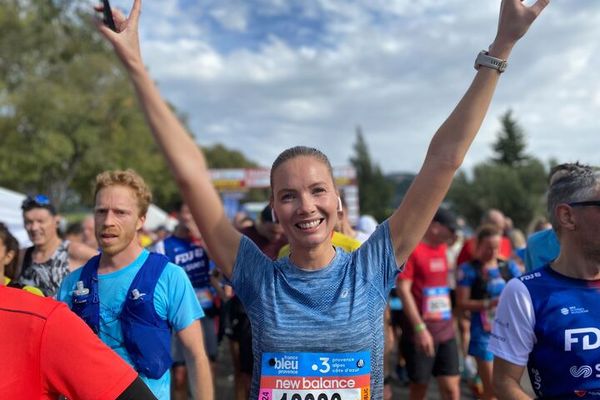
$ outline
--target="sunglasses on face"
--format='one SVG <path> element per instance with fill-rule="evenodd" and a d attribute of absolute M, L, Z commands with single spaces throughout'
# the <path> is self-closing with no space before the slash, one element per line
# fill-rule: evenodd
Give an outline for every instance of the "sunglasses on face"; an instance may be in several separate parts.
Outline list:
<path fill-rule="evenodd" d="M 23 201 L 21 209 L 27 209 L 37 207 L 43 208 L 47 208 L 52 206 L 51 202 L 48 196 L 41 194 L 33 196 L 29 196 Z"/>

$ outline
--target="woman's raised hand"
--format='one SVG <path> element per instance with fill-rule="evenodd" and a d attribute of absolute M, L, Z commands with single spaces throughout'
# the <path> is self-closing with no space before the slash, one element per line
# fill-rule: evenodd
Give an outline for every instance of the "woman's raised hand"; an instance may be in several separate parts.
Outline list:
<path fill-rule="evenodd" d="M 141 0 L 134 0 L 132 8 L 128 17 L 125 17 L 121 12 L 116 9 L 111 10 L 115 24 L 116 32 L 112 30 L 101 21 L 98 22 L 98 29 L 109 41 L 113 46 L 117 55 L 121 60 L 125 67 L 129 68 L 141 64 L 141 54 L 139 42 L 138 28 L 139 18 L 141 10 Z M 99 6 L 95 8 L 98 12 L 103 12 L 103 6 Z"/>

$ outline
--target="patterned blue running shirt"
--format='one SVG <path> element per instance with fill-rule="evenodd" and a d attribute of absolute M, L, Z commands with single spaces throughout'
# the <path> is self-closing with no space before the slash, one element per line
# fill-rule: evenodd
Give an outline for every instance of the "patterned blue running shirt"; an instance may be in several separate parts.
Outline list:
<path fill-rule="evenodd" d="M 313 398 L 326 400 L 367 399 L 381 399 L 383 388 L 383 314 L 389 292 L 393 285 L 398 272 L 387 221 L 380 225 L 374 234 L 355 252 L 347 253 L 339 249 L 331 263 L 322 269 L 314 271 L 304 270 L 292 264 L 288 257 L 275 261 L 270 260 L 246 237 L 242 237 L 232 277 L 233 287 L 244 304 L 252 324 L 254 359 L 254 371 L 251 390 L 251 399 L 270 400 L 285 400 Z"/>

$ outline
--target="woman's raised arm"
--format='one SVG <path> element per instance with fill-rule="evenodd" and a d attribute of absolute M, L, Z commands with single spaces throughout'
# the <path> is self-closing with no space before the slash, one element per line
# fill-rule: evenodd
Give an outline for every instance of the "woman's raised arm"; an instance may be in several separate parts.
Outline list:
<path fill-rule="evenodd" d="M 486 67 L 480 67 L 471 85 L 456 107 L 434 135 L 431 142 L 423 165 L 401 204 L 390 219 L 390 227 L 397 263 L 402 265 L 424 234 L 438 208 L 446 195 L 456 171 L 460 166 L 468 149 L 481 125 L 493 96 L 501 71 Z M 495 39 L 489 48 L 488 55 L 501 60 L 507 60 L 514 45 L 526 32 L 550 0 L 538 0 L 530 7 L 523 5 L 521 0 L 503 0 L 501 6 L 497 34 Z"/>
<path fill-rule="evenodd" d="M 142 0 L 134 0 L 132 10 L 127 18 L 117 11 L 113 11 L 117 33 L 99 23 L 99 30 L 109 40 L 128 73 L 133 84 L 142 109 L 156 141 L 165 156 L 185 202 L 188 206 L 201 232 L 213 259 L 227 277 L 231 276 L 241 236 L 228 220 L 219 196 L 211 181 L 205 158 L 198 146 L 162 98 L 156 86 L 144 66 L 139 45 L 138 26 Z"/>

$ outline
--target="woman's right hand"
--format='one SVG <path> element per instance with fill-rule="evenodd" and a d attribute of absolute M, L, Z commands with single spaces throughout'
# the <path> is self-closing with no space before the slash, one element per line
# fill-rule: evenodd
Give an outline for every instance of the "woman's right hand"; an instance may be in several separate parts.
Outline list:
<path fill-rule="evenodd" d="M 550 0 L 537 0 L 533 5 L 529 6 L 524 5 L 522 0 L 503 0 L 501 6 L 499 17 L 498 29 L 494 44 L 502 48 L 507 47 L 511 48 L 527 31 L 532 24 L 542 11 L 548 4 Z"/>
<path fill-rule="evenodd" d="M 138 26 L 141 9 L 141 0 L 134 0 L 133 6 L 130 12 L 129 17 L 125 17 L 121 12 L 115 9 L 111 9 L 117 32 L 114 32 L 101 21 L 97 21 L 98 28 L 102 35 L 106 37 L 112 45 L 116 53 L 126 68 L 131 68 L 142 65 L 141 53 L 139 43 Z M 99 12 L 103 12 L 103 6 L 94 7 Z"/>

